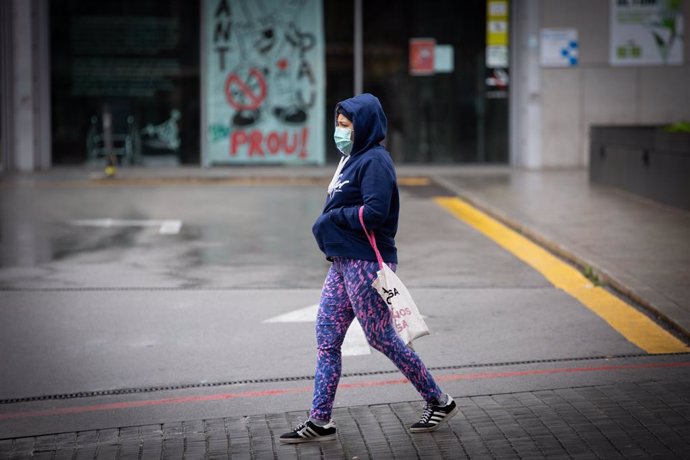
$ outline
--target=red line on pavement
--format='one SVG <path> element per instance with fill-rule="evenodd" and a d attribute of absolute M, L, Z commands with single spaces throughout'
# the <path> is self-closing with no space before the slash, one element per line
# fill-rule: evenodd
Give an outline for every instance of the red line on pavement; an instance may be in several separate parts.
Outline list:
<path fill-rule="evenodd" d="M 43 417 L 134 408 L 205 402 L 233 399 L 261 397 L 311 392 L 313 387 L 303 387 L 229 393 L 138 401 L 130 401 L 115 403 L 80 406 L 0 414 L 0 420 L 9 420 L 13 419 Z M 690 367 L 690 362 L 676 362 L 672 363 L 654 363 L 589 367 L 542 369 L 519 371 L 440 375 L 435 377 L 436 381 L 443 382 L 465 380 L 480 380 L 530 376 L 623 370 L 634 370 L 660 368 L 667 368 Z M 403 384 L 407 384 L 408 380 L 404 378 L 352 383 L 341 383 L 338 389 L 369 388 Z"/>
<path fill-rule="evenodd" d="M 172 398 L 154 400 L 132 401 L 84 406 L 77 406 L 43 410 L 12 413 L 0 414 L 0 420 L 35 417 L 73 414 L 143 407 L 214 401 L 229 399 L 274 396 L 311 391 L 311 387 L 255 391 L 239 393 L 230 393 Z"/>

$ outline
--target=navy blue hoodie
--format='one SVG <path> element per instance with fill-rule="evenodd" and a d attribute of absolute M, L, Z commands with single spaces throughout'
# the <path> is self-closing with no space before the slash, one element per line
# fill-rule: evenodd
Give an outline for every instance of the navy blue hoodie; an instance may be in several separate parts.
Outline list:
<path fill-rule="evenodd" d="M 313 226 L 312 231 L 320 248 L 330 261 L 334 257 L 340 257 L 376 261 L 376 257 L 366 237 L 359 220 L 359 208 L 364 205 L 363 219 L 368 230 L 374 230 L 378 248 L 385 262 L 397 263 L 397 252 L 394 239 L 397 231 L 399 210 L 399 197 L 394 166 L 389 153 L 380 143 L 385 137 L 387 126 L 387 120 L 379 100 L 375 96 L 365 93 L 343 101 L 336 105 L 336 118 L 339 108 L 353 124 L 354 142 L 350 157 L 342 170 L 335 189 L 327 197 L 323 212 Z"/>

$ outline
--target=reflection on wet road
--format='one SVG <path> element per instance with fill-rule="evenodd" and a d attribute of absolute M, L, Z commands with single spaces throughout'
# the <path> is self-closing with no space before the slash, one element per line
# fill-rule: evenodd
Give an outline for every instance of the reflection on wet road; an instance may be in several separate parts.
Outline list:
<path fill-rule="evenodd" d="M 312 242 L 311 224 L 320 211 L 325 197 L 321 187 L 307 185 L 296 187 L 205 187 L 190 185 L 178 187 L 135 187 L 120 189 L 97 187 L 79 191 L 58 188 L 54 190 L 36 189 L 4 190 L 0 201 L 3 215 L 0 238 L 0 287 L 18 289 L 98 286 L 103 287 L 121 286 L 117 272 L 122 268 L 130 280 L 136 272 L 137 287 L 169 287 L 215 285 L 291 285 L 295 273 L 308 274 L 310 267 L 315 267 L 320 279 L 323 266 L 322 259 Z M 267 273 L 258 273 L 263 266 L 278 267 L 301 267 L 296 270 L 269 269 Z M 102 274 L 99 281 L 85 272 L 94 271 Z"/>

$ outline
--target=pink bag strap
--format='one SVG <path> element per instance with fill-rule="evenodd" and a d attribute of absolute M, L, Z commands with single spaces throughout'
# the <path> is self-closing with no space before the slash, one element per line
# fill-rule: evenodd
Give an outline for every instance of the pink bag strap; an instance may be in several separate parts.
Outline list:
<path fill-rule="evenodd" d="M 375 236 L 373 231 L 369 232 L 366 227 L 364 221 L 363 216 L 364 206 L 359 207 L 359 219 L 363 229 L 374 251 L 378 261 L 380 269 L 383 270 L 384 262 L 376 244 Z"/>

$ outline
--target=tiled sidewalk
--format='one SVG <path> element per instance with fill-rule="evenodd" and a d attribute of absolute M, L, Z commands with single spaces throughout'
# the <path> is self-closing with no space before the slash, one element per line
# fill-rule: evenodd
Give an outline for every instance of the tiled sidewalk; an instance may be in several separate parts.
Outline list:
<path fill-rule="evenodd" d="M 173 423 L 82 432 L 0 441 L 0 458 L 83 459 L 151 459 L 166 458 L 299 459 L 466 458 L 690 458 L 690 382 L 645 382 L 470 397 L 456 398 L 462 412 L 435 433 L 411 435 L 406 428 L 420 416 L 421 403 L 398 403 L 335 409 L 334 413 L 339 435 L 337 441 L 312 444 L 280 445 L 276 437 L 302 421 L 306 413 L 300 412 Z"/>

